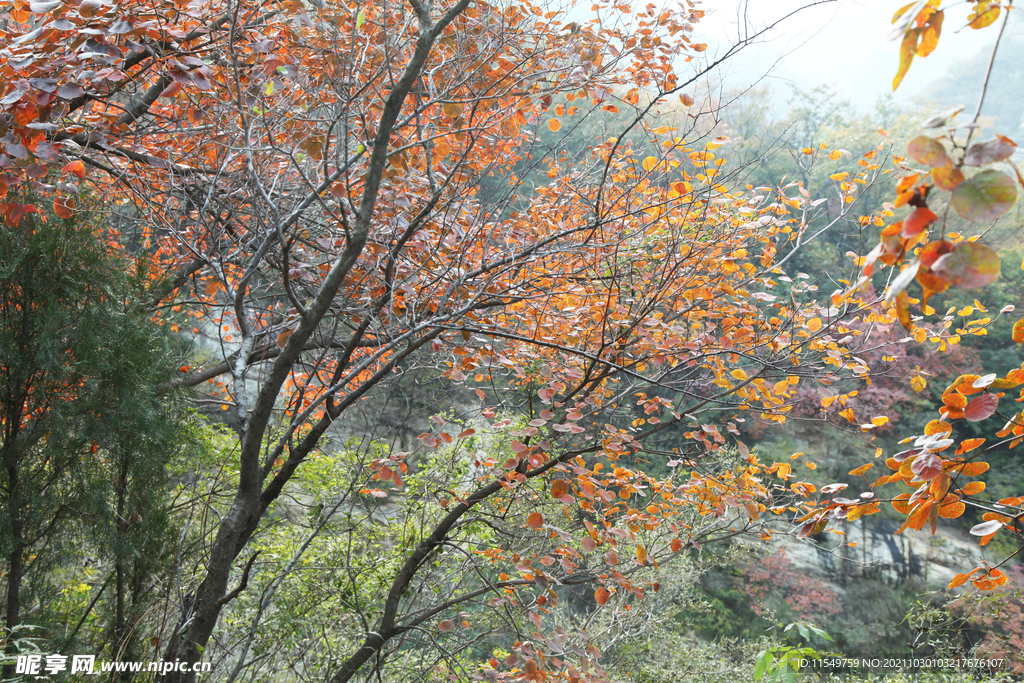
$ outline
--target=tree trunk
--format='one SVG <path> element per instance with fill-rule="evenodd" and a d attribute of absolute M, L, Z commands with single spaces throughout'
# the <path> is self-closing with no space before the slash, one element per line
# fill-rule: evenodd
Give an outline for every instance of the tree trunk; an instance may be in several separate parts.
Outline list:
<path fill-rule="evenodd" d="M 201 659 L 223 608 L 235 595 L 228 588 L 233 562 L 245 547 L 245 542 L 261 517 L 264 476 L 260 463 L 263 437 L 272 418 L 279 391 L 298 360 L 304 345 L 322 321 L 342 284 L 356 263 L 365 246 L 387 160 L 389 144 L 404 103 L 420 74 L 436 40 L 452 21 L 469 7 L 472 0 L 461 0 L 451 7 L 435 22 L 431 21 L 429 8 L 417 1 L 410 0 L 420 24 L 420 35 L 408 63 L 386 99 L 368 163 L 363 192 L 348 243 L 333 265 L 299 325 L 285 344 L 264 381 L 250 413 L 245 398 L 239 401 L 242 436 L 239 481 L 231 508 L 222 521 L 213 544 L 205 576 L 191 599 L 183 607 L 183 613 L 163 657 L 165 661 L 181 661 L 184 671 L 175 670 L 157 678 L 162 683 L 194 683 L 196 677 L 191 668 Z M 370 648 L 365 644 L 359 651 L 368 657 L 381 647 L 382 643 Z M 244 380 L 240 385 L 244 393 Z"/>
<path fill-rule="evenodd" d="M 7 654 L 15 652 L 12 629 L 20 623 L 20 591 L 24 570 L 24 548 L 22 539 L 23 523 L 20 512 L 20 480 L 17 464 L 8 465 L 8 477 L 10 489 L 7 508 L 11 526 L 11 536 L 12 548 L 7 558 L 8 564 L 5 624 L 8 636 Z M 3 666 L 3 680 L 11 679 L 14 674 L 14 665 Z"/>

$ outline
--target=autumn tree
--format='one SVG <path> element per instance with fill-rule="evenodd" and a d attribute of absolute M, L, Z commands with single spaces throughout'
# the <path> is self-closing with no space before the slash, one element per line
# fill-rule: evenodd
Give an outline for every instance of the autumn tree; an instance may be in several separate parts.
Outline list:
<path fill-rule="evenodd" d="M 163 388 L 198 387 L 232 414 L 237 439 L 225 467 L 230 492 L 195 557 L 195 568 L 167 593 L 173 622 L 153 630 L 163 658 L 193 665 L 210 646 L 224 610 L 248 590 L 259 555 L 253 548 L 287 486 L 318 457 L 331 428 L 396 372 L 417 358 L 480 399 L 481 430 L 514 430 L 503 457 L 473 457 L 471 474 L 417 492 L 431 522 L 404 539 L 399 560 L 380 577 L 380 600 L 361 609 L 358 642 L 326 663 L 327 679 L 339 683 L 387 665 L 387 656 L 414 636 L 443 661 L 466 649 L 437 647 L 438 633 L 466 639 L 458 612 L 467 603 L 526 616 L 514 657 L 487 662 L 481 674 L 495 680 L 600 679 L 599 650 L 583 626 L 570 633 L 547 628 L 559 585 L 594 584 L 593 607 L 624 603 L 658 587 L 652 570 L 698 544 L 744 535 L 766 538 L 790 503 L 814 489 L 794 479 L 790 463 L 763 464 L 736 436 L 743 415 L 784 423 L 797 385 L 809 379 L 828 383 L 868 372 L 850 353 L 860 335 L 838 309 L 797 284 L 776 295 L 787 262 L 800 248 L 817 205 L 800 184 L 735 191 L 721 150 L 727 146 L 696 110 L 685 128 L 656 124 L 659 106 L 694 104 L 687 90 L 759 32 L 710 59 L 693 34 L 704 12 L 693 3 L 667 9 L 598 3 L 590 20 L 566 23 L 561 12 L 526 2 L 425 4 L 270 3 L 31 2 L 12 1 L 0 61 L 3 77 L 5 222 L 15 230 L 40 203 L 19 198 L 17 187 L 31 187 L 65 217 L 74 215 L 81 191 L 101 192 L 137 223 L 119 238 L 148 268 L 153 317 L 175 331 L 214 336 L 213 355 L 198 356 Z M 419 472 L 409 452 L 392 450 L 347 463 L 348 500 L 406 495 L 406 482 Z M 597 140 L 571 163 L 552 144 L 543 156 L 524 157 L 539 127 L 568 134 L 584 117 L 629 112 L 618 134 Z M 853 211 L 860 190 L 885 174 L 872 149 L 838 190 L 841 204 Z M 419 441 L 428 453 L 472 436 L 476 427 L 438 422 Z M 464 556 L 477 523 L 498 527 L 497 541 L 482 554 Z M 544 170 L 550 184 L 525 192 L 514 166 L 525 160 Z M 481 180 L 492 175 L 508 179 L 498 196 L 477 197 Z M 643 470 L 656 457 L 676 474 L 660 479 Z M 665 447 L 654 437 L 677 428 L 685 441 Z M 816 149 L 823 163 L 841 162 L 842 152 Z M 445 591 L 429 591 L 438 570 L 446 575 Z M 716 457 L 728 448 L 740 453 L 739 463 Z M 192 672 L 173 671 L 166 680 L 193 680 Z"/>

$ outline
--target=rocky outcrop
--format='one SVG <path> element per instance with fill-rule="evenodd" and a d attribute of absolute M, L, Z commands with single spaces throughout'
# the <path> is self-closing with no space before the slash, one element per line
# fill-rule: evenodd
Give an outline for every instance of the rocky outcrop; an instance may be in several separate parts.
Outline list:
<path fill-rule="evenodd" d="M 863 518 L 845 525 L 845 537 L 826 534 L 817 539 L 800 540 L 790 536 L 781 541 L 780 546 L 794 565 L 840 589 L 849 582 L 863 578 L 874 578 L 892 586 L 914 580 L 933 590 L 946 587 L 956 574 L 968 572 L 978 565 L 984 557 L 984 549 L 978 545 L 978 539 L 955 529 L 940 526 L 934 537 L 928 530 L 916 531 L 908 529 L 896 535 L 900 523 L 894 520 Z M 841 543 L 854 544 L 850 548 Z"/>

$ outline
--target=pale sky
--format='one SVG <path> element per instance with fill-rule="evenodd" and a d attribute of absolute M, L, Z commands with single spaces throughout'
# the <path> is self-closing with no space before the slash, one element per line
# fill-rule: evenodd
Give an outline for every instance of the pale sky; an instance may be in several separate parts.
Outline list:
<path fill-rule="evenodd" d="M 887 39 L 893 14 L 911 0 L 838 0 L 831 3 L 801 11 L 786 20 L 761 44 L 746 48 L 723 74 L 726 87 L 744 87 L 762 76 L 783 96 L 788 96 L 790 83 L 808 89 L 820 84 L 827 84 L 863 111 L 872 108 L 879 96 L 892 92 L 891 83 L 897 69 L 899 42 Z M 969 10 L 967 3 L 961 2 L 947 10 L 938 49 L 926 58 L 917 58 L 895 95 L 898 100 L 911 100 L 946 71 L 956 59 L 971 56 L 994 42 L 999 23 L 982 30 L 962 28 Z M 694 39 L 709 42 L 708 54 L 726 49 L 726 40 L 735 39 L 737 24 L 737 0 L 706 0 L 702 6 L 709 14 L 694 31 Z M 757 28 L 766 25 L 811 2 L 791 0 L 749 0 L 748 16 Z"/>

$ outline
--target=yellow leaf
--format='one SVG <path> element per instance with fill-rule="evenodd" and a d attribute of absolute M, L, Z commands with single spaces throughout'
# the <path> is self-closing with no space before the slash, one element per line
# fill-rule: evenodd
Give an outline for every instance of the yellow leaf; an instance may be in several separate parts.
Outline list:
<path fill-rule="evenodd" d="M 916 52 L 917 44 L 922 28 L 915 28 L 906 33 L 900 47 L 900 60 L 898 72 L 894 78 L 892 85 L 893 91 L 897 89 L 910 67 Z"/>
<path fill-rule="evenodd" d="M 806 322 L 808 329 L 812 332 L 816 332 L 822 328 L 822 321 L 818 318 L 814 318 Z"/>
<path fill-rule="evenodd" d="M 927 383 L 925 379 L 919 375 L 917 375 L 911 379 L 911 386 L 915 392 L 919 392 L 923 391 L 927 387 Z"/>
<path fill-rule="evenodd" d="M 646 564 L 647 558 L 647 553 L 646 549 L 642 546 L 637 546 L 636 550 L 636 554 L 637 560 L 641 565 Z"/>
<path fill-rule="evenodd" d="M 748 379 L 748 376 L 743 369 L 736 369 L 730 372 L 731 376 L 740 381 L 744 381 Z"/>
<path fill-rule="evenodd" d="M 648 156 L 643 160 L 642 165 L 645 171 L 650 172 L 657 166 L 659 162 L 657 158 L 653 156 Z"/>
<path fill-rule="evenodd" d="M 886 416 L 879 416 L 878 417 L 874 417 L 871 421 L 873 425 L 877 426 L 881 426 L 889 422 L 889 418 Z"/>

